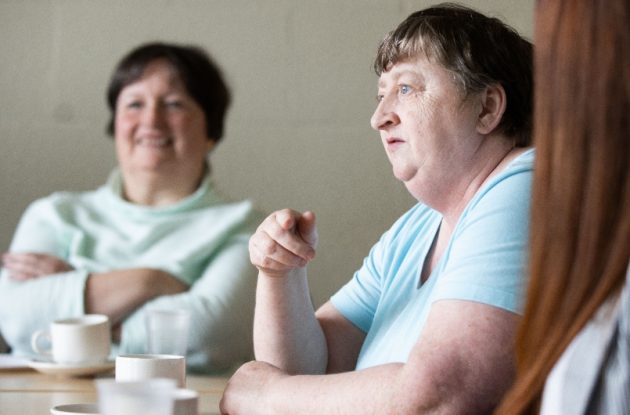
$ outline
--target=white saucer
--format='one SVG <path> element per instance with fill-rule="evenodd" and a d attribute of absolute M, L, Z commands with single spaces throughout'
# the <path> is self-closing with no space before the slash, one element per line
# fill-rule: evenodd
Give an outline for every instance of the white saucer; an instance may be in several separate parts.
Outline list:
<path fill-rule="evenodd" d="M 51 408 L 50 413 L 53 415 L 65 415 L 69 414 L 80 415 L 89 415 L 98 414 L 98 404 L 69 404 L 67 405 L 59 405 Z"/>
<path fill-rule="evenodd" d="M 115 362 L 112 360 L 102 362 L 85 364 L 63 364 L 49 361 L 33 360 L 28 361 L 28 366 L 42 373 L 47 374 L 72 377 L 70 376 L 88 376 L 111 371 L 115 366 Z"/>

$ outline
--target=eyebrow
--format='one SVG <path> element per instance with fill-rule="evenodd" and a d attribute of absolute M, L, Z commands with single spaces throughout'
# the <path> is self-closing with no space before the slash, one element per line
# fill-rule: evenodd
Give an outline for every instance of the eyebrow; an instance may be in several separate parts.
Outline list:
<path fill-rule="evenodd" d="M 410 75 L 414 77 L 415 78 L 423 78 L 421 74 L 416 71 L 409 69 L 403 68 L 402 70 L 392 73 L 392 80 L 395 81 L 406 75 Z M 379 78 L 379 80 L 377 84 L 378 88 L 384 88 L 385 86 L 385 82 L 381 79 L 383 78 Z"/>

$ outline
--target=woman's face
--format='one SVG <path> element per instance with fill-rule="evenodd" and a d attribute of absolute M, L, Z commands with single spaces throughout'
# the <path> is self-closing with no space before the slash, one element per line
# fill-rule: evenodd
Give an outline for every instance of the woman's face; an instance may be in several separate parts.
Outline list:
<path fill-rule="evenodd" d="M 141 78 L 123 88 L 116 101 L 115 134 L 116 151 L 123 175 L 133 175 L 146 173 L 162 174 L 166 177 L 173 177 L 198 181 L 203 173 L 206 156 L 213 142 L 207 136 L 205 115 L 202 109 L 188 93 L 184 85 L 166 61 L 157 60 L 148 64 Z"/>
<path fill-rule="evenodd" d="M 378 105 L 371 119 L 371 126 L 380 132 L 381 138 L 396 178 L 404 182 L 411 194 L 419 200 L 423 200 L 423 192 L 429 189 L 433 190 L 440 189 L 452 182 L 454 175 L 462 174 L 461 168 L 473 153 L 481 138 L 476 132 L 477 118 L 480 108 L 474 99 L 464 99 L 463 93 L 456 85 L 452 74 L 440 65 L 433 63 L 422 56 L 399 62 L 380 75 L 378 86 Z"/>

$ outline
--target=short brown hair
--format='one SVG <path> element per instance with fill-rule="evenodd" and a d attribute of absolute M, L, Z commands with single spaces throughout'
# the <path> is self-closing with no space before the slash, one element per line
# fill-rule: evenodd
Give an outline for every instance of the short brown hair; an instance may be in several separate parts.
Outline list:
<path fill-rule="evenodd" d="M 159 59 L 166 60 L 183 83 L 188 93 L 202 109 L 205 115 L 208 138 L 218 141 L 222 138 L 224 130 L 224 119 L 230 103 L 230 92 L 223 78 L 220 70 L 204 50 L 196 46 L 179 45 L 155 42 L 141 45 L 130 52 L 119 62 L 113 74 L 107 90 L 107 100 L 111 115 L 107 130 L 110 135 L 114 135 L 116 106 L 116 102 L 120 93 L 125 87 L 141 78 L 146 67 L 152 62 Z"/>
<path fill-rule="evenodd" d="M 400 61 L 423 54 L 453 73 L 455 80 L 462 88 L 465 94 L 476 93 L 493 84 L 499 84 L 504 88 L 507 98 L 507 106 L 499 127 L 508 136 L 514 139 L 517 146 L 527 146 L 531 144 L 532 93 L 533 86 L 532 77 L 532 44 L 521 36 L 513 29 L 498 19 L 489 17 L 464 6 L 449 3 L 445 3 L 413 13 L 394 30 L 388 34 L 380 44 L 374 64 L 374 70 L 379 76 Z"/>

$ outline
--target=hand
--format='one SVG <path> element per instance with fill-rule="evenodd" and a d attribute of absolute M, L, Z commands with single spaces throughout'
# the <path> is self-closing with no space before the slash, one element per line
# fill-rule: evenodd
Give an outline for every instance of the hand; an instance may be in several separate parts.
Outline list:
<path fill-rule="evenodd" d="M 296 268 L 304 268 L 314 257 L 318 239 L 314 213 L 308 211 L 303 214 L 289 209 L 284 209 L 273 213 L 266 218 L 258 228 L 255 234 L 250 238 L 249 247 L 251 262 L 264 274 L 274 277 L 283 277 Z"/>
<path fill-rule="evenodd" d="M 265 399 L 270 397 L 271 395 L 267 389 L 273 381 L 289 376 L 278 368 L 265 362 L 253 361 L 242 365 L 229 380 L 220 402 L 220 412 L 224 415 L 239 415 L 244 414 L 249 415 L 266 414 L 273 413 L 271 408 L 265 406 Z"/>
<path fill-rule="evenodd" d="M 146 275 L 148 284 L 153 290 L 155 297 L 166 295 L 173 295 L 185 292 L 190 288 L 188 285 L 176 277 L 167 272 L 158 269 L 146 268 L 135 269 L 136 272 L 143 273 Z"/>
<path fill-rule="evenodd" d="M 59 258 L 48 254 L 34 253 L 4 253 L 2 256 L 2 267 L 6 269 L 12 279 L 21 281 L 73 270 L 73 267 Z"/>
<path fill-rule="evenodd" d="M 174 276 L 164 271 L 148 268 L 134 268 L 117 270 L 101 273 L 93 273 L 88 277 L 85 290 L 85 310 L 89 313 L 107 314 L 113 324 L 119 323 L 137 308 L 157 297 L 165 295 L 173 295 L 187 291 L 189 287 L 183 282 Z"/>

